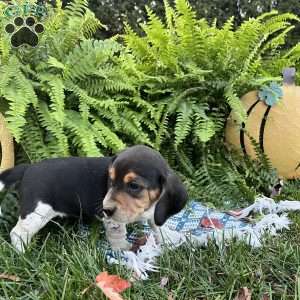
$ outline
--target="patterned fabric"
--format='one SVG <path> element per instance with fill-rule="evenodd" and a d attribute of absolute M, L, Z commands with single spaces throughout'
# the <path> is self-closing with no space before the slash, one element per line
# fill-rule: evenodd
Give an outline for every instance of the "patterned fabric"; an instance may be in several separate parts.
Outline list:
<path fill-rule="evenodd" d="M 189 203 L 187 207 L 179 213 L 170 218 L 166 223 L 169 229 L 184 233 L 188 233 L 198 237 L 202 235 L 207 235 L 207 233 L 215 232 L 215 228 L 205 228 L 201 225 L 201 221 L 204 218 L 213 219 L 217 219 L 223 226 L 223 230 L 242 229 L 251 225 L 240 220 L 226 213 L 220 212 L 206 207 L 195 201 Z"/>
<path fill-rule="evenodd" d="M 137 278 L 144 280 L 148 278 L 148 273 L 159 270 L 159 266 L 156 266 L 156 258 L 160 255 L 165 247 L 172 248 L 177 247 L 190 240 L 197 245 L 206 245 L 209 239 L 214 239 L 217 245 L 222 245 L 224 240 L 229 241 L 234 238 L 245 242 L 252 247 L 260 247 L 263 238 L 266 232 L 274 236 L 280 231 L 284 229 L 289 229 L 291 221 L 284 212 L 293 211 L 300 211 L 300 201 L 285 201 L 275 202 L 273 199 L 262 196 L 258 196 L 253 204 L 239 211 L 230 214 L 214 210 L 204 206 L 198 202 L 192 201 L 179 213 L 171 218 L 160 228 L 162 236 L 164 237 L 164 247 L 157 244 L 153 233 L 147 224 L 142 224 L 142 235 L 147 236 L 146 244 L 140 247 L 137 253 L 130 251 L 113 251 L 109 248 L 109 244 L 102 240 L 98 242 L 99 251 L 105 251 L 107 262 L 110 264 L 121 264 L 134 271 Z M 255 223 L 249 223 L 242 220 L 252 212 L 258 212 L 262 217 Z M 128 235 L 128 241 L 132 243 L 138 239 L 141 235 L 137 229 Z M 89 227 L 81 227 L 80 234 L 84 239 L 89 235 Z"/>
<path fill-rule="evenodd" d="M 205 238 L 209 235 L 214 234 L 216 229 L 212 228 L 205 228 L 201 225 L 201 221 L 205 218 L 216 219 L 223 225 L 223 230 L 233 231 L 231 230 L 236 229 L 242 231 L 254 225 L 252 225 L 240 220 L 226 213 L 217 211 L 206 207 L 199 202 L 191 201 L 181 212 L 169 218 L 164 226 L 173 231 L 194 236 L 200 239 Z M 128 261 L 128 258 L 124 255 L 122 251 L 113 251 L 109 249 L 108 244 L 101 241 L 99 244 L 99 249 L 106 249 L 106 259 L 110 264 L 123 262 L 124 263 Z M 128 235 L 128 241 L 133 243 L 137 240 L 138 236 L 134 231 Z M 149 235 L 151 231 L 150 227 L 145 223 L 143 224 L 143 231 L 145 235 Z"/>

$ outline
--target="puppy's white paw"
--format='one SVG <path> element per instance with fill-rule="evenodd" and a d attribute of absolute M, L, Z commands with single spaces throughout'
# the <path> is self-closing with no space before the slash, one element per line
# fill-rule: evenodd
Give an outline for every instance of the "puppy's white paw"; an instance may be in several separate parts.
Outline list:
<path fill-rule="evenodd" d="M 13 231 L 10 232 L 11 243 L 14 248 L 20 253 L 24 253 L 25 252 L 25 248 L 24 243 L 21 237 Z"/>

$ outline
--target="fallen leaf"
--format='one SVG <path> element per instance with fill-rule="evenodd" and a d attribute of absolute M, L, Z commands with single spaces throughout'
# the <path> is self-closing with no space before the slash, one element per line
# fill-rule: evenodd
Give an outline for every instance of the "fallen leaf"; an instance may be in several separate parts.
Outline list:
<path fill-rule="evenodd" d="M 251 291 L 246 287 L 242 287 L 244 288 L 240 288 L 238 293 L 236 297 L 235 296 L 234 300 L 251 300 Z"/>
<path fill-rule="evenodd" d="M 168 283 L 169 282 L 169 278 L 167 277 L 162 277 L 160 281 L 160 286 L 161 288 L 165 287 Z"/>
<path fill-rule="evenodd" d="M 126 280 L 123 279 L 116 275 L 110 275 L 106 272 L 101 272 L 100 274 L 96 276 L 96 284 L 108 298 L 108 299 L 113 300 L 123 300 L 123 299 L 119 293 L 130 287 L 131 287 L 131 283 Z"/>
<path fill-rule="evenodd" d="M 224 226 L 218 219 L 214 218 L 203 217 L 200 222 L 201 226 L 205 228 L 213 228 L 222 229 Z"/>
<path fill-rule="evenodd" d="M 262 298 L 262 300 L 270 300 L 270 298 L 268 294 L 264 294 Z"/>
<path fill-rule="evenodd" d="M 117 292 L 112 289 L 112 288 L 105 286 L 105 284 L 104 282 L 100 282 L 96 284 L 102 291 L 106 297 L 110 300 L 124 300 L 124 298 Z"/>
<path fill-rule="evenodd" d="M 5 273 L 1 273 L 0 275 L 0 279 L 5 279 L 13 281 L 18 282 L 21 280 L 18 276 L 14 275 L 10 275 Z"/>
<path fill-rule="evenodd" d="M 172 294 L 169 294 L 167 298 L 167 300 L 174 300 L 174 298 Z"/>

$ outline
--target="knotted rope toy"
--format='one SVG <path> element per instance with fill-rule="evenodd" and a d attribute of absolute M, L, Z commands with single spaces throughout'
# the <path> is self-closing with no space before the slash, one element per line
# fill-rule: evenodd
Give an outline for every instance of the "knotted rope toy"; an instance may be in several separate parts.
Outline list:
<path fill-rule="evenodd" d="M 187 242 L 191 242 L 196 246 L 206 246 L 209 240 L 214 240 L 217 245 L 221 246 L 233 239 L 241 240 L 253 247 L 260 247 L 263 236 L 267 233 L 274 236 L 283 229 L 288 229 L 291 221 L 284 212 L 300 210 L 300 201 L 281 201 L 277 203 L 272 199 L 263 196 L 259 196 L 252 205 L 239 211 L 223 212 L 212 209 L 205 206 L 198 202 L 192 201 L 188 204 L 184 210 L 169 219 L 160 229 L 161 234 L 164 241 L 162 245 L 158 245 L 155 241 L 154 234 L 146 223 L 143 226 L 143 231 L 147 238 L 146 243 L 140 247 L 137 252 L 129 251 L 114 251 L 110 249 L 108 244 L 103 241 L 99 241 L 99 250 L 106 249 L 106 259 L 109 264 L 121 264 L 134 271 L 136 277 L 143 280 L 148 279 L 148 273 L 158 271 L 159 267 L 156 264 L 156 258 L 161 255 L 165 248 L 173 249 Z M 253 212 L 257 212 L 261 214 L 260 220 L 255 223 L 250 223 L 243 219 Z M 134 232 L 128 236 L 128 241 L 134 243 L 137 239 L 137 234 Z M 87 228 L 85 228 L 86 234 L 88 234 Z"/>

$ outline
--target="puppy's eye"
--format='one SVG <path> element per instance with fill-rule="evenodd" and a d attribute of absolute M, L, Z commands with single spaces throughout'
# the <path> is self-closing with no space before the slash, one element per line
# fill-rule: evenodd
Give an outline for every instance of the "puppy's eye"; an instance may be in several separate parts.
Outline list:
<path fill-rule="evenodd" d="M 134 182 L 129 182 L 127 186 L 128 186 L 128 187 L 131 191 L 136 192 L 140 191 L 142 188 L 138 183 Z"/>

